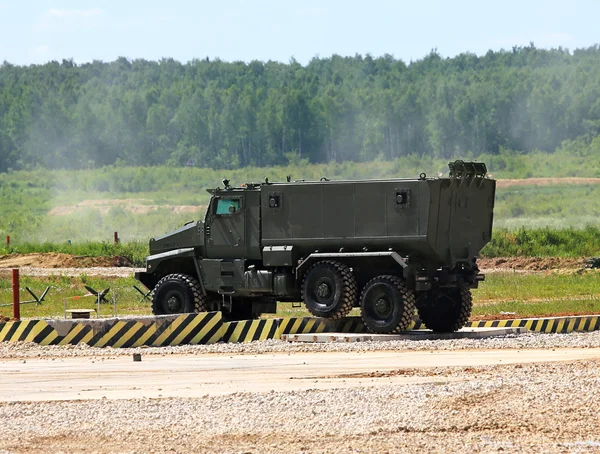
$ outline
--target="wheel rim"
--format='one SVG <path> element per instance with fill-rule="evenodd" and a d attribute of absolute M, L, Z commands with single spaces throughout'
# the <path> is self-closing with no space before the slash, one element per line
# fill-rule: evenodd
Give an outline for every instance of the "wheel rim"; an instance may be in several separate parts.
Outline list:
<path fill-rule="evenodd" d="M 166 296 L 164 306 L 166 312 L 171 313 L 177 313 L 182 312 L 183 306 L 183 301 L 182 296 L 175 292 L 169 292 Z"/>
<path fill-rule="evenodd" d="M 321 300 L 329 298 L 331 294 L 331 289 L 327 282 L 323 282 L 318 285 L 316 294 Z"/>
<path fill-rule="evenodd" d="M 315 299 L 318 305 L 323 308 L 329 308 L 334 301 L 335 287 L 335 282 L 328 277 L 322 277 L 315 282 L 314 293 Z"/>
<path fill-rule="evenodd" d="M 366 309 L 368 312 L 369 316 L 375 320 L 382 321 L 386 321 L 392 317 L 395 309 L 394 300 L 385 286 L 381 285 L 377 285 L 371 289 L 366 296 L 368 303 Z"/>
<path fill-rule="evenodd" d="M 379 318 L 385 318 L 390 316 L 393 310 L 393 304 L 387 296 L 382 294 L 376 297 L 374 301 L 373 308 L 374 314 Z"/>

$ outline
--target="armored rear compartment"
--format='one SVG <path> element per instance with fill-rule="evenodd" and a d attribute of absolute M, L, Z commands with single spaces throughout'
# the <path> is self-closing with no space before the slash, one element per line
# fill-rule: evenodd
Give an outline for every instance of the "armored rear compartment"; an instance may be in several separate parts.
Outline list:
<path fill-rule="evenodd" d="M 393 250 L 404 256 L 410 256 L 411 260 L 426 261 L 433 266 L 454 266 L 459 261 L 470 261 L 490 239 L 492 227 L 495 181 L 489 179 L 423 178 L 418 180 L 400 179 L 390 180 L 301 182 L 294 184 L 273 184 L 262 188 L 261 200 L 262 210 L 262 246 L 292 246 L 296 257 L 300 258 L 314 252 Z"/>

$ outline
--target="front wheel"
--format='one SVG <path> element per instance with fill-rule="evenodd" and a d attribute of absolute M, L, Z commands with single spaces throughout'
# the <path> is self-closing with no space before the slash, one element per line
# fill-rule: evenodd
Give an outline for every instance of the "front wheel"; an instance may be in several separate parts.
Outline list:
<path fill-rule="evenodd" d="M 308 271 L 303 281 L 302 288 L 302 292 L 305 305 L 310 313 L 318 317 L 333 319 L 337 319 L 345 317 L 351 310 L 355 303 L 357 292 L 357 285 L 355 276 L 349 267 L 341 263 L 333 261 L 323 261 L 315 264 Z"/>
<path fill-rule="evenodd" d="M 441 289 L 435 289 L 425 293 L 417 298 L 417 308 L 419 316 L 421 320 L 427 328 L 437 332 L 454 332 L 465 326 L 469 319 L 473 305 L 471 291 L 467 286 L 462 286 L 457 288 Z"/>
<path fill-rule="evenodd" d="M 198 281 L 194 278 L 188 275 L 182 274 L 171 274 L 162 278 L 157 284 L 154 289 L 152 301 L 152 310 L 154 315 L 162 315 L 186 313 L 203 312 L 207 310 L 206 303 L 206 297 L 203 292 Z"/>
<path fill-rule="evenodd" d="M 381 275 L 370 280 L 363 289 L 360 300 L 362 319 L 369 330 L 375 333 L 390 334 L 407 330 L 410 326 L 415 310 L 415 298 L 413 292 L 407 289 L 403 281 L 398 277 L 390 275 Z"/>

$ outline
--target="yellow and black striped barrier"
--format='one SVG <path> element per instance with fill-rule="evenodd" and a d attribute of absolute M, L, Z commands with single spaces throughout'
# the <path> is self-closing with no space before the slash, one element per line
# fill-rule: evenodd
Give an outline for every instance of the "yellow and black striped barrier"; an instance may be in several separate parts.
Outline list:
<path fill-rule="evenodd" d="M 251 320 L 232 322 L 227 322 L 223 323 L 221 340 L 224 342 L 248 342 L 271 339 L 280 339 L 279 323 L 279 319 L 262 319 L 258 320 Z"/>
<path fill-rule="evenodd" d="M 587 315 L 581 316 L 533 318 L 467 322 L 465 328 L 521 327 L 533 332 L 554 333 L 585 332 L 600 330 L 600 315 Z M 360 334 L 369 332 L 359 317 L 350 317 L 339 320 L 330 320 L 306 317 L 307 318 L 286 318 L 280 319 L 280 335 L 293 334 L 310 334 L 335 332 L 340 333 L 351 333 Z M 427 329 L 420 319 L 416 319 L 410 324 L 409 330 Z"/>
<path fill-rule="evenodd" d="M 345 333 L 359 333 L 368 332 L 361 318 L 359 317 L 349 317 L 338 320 L 333 320 L 308 317 L 296 318 L 292 317 L 279 319 L 279 325 L 280 335 L 291 334 L 306 334 L 334 332 Z"/>
<path fill-rule="evenodd" d="M 221 339 L 222 316 L 220 312 L 196 314 L 184 314 L 176 316 L 153 317 L 133 319 L 120 319 L 69 321 L 57 320 L 33 320 L 8 322 L 0 326 L 0 341 L 16 342 L 20 341 L 37 343 L 41 345 L 63 345 L 84 343 L 93 347 L 116 347 L 163 346 L 187 344 L 209 344 L 217 342 Z"/>
<path fill-rule="evenodd" d="M 584 316 L 576 316 L 543 318 L 517 319 L 486 321 L 478 321 L 470 322 L 466 327 L 479 328 L 512 327 L 521 327 L 525 328 L 529 331 L 547 333 L 587 332 L 600 330 L 600 315 L 586 315 Z"/>
<path fill-rule="evenodd" d="M 218 342 L 247 342 L 271 339 L 280 339 L 282 335 L 330 333 L 351 333 L 360 334 L 368 332 L 360 317 L 350 317 L 339 320 L 329 320 L 309 317 L 299 318 L 264 319 L 233 322 L 223 322 L 221 312 L 125 319 L 45 320 L 30 320 L 6 322 L 0 325 L 0 342 L 33 342 L 43 345 L 72 345 L 83 343 L 93 347 L 113 347 L 164 346 L 188 344 L 210 344 Z M 586 315 L 563 317 L 516 319 L 468 322 L 466 328 L 500 328 L 521 327 L 533 332 L 554 333 L 586 332 L 600 330 L 600 315 Z M 414 320 L 410 329 L 424 329 L 420 320 Z"/>

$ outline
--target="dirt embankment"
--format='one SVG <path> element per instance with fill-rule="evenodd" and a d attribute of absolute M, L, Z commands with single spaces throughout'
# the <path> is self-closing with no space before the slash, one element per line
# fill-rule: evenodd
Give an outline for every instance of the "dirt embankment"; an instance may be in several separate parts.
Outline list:
<path fill-rule="evenodd" d="M 567 178 L 539 178 L 517 179 L 501 179 L 497 180 L 497 187 L 502 188 L 516 186 L 538 186 L 561 185 L 587 185 L 600 184 L 600 178 L 592 178 L 571 177 Z"/>
<path fill-rule="evenodd" d="M 133 265 L 131 261 L 125 257 L 119 256 L 101 257 L 79 256 L 61 253 L 34 253 L 30 254 L 14 254 L 0 255 L 0 268 L 38 267 L 41 268 L 76 268 L 99 267 L 132 267 Z"/>
<path fill-rule="evenodd" d="M 572 270 L 581 269 L 586 267 L 586 258 L 539 257 L 499 257 L 497 258 L 481 258 L 477 261 L 479 268 L 488 272 L 493 271 L 507 270 L 526 271 Z"/>
<path fill-rule="evenodd" d="M 104 215 L 108 214 L 110 210 L 117 207 L 123 210 L 136 214 L 144 214 L 156 211 L 160 209 L 166 209 L 175 214 L 203 212 L 207 206 L 181 205 L 156 205 L 145 199 L 99 199 L 97 200 L 84 200 L 73 205 L 57 206 L 51 209 L 47 214 L 51 216 L 64 216 L 77 213 L 87 209 L 92 209 L 98 211 Z"/>
<path fill-rule="evenodd" d="M 99 267 L 133 267 L 132 262 L 127 258 L 120 256 L 100 257 L 78 256 L 61 253 L 33 253 L 31 254 L 14 254 L 0 255 L 0 268 L 25 267 L 52 268 L 76 268 Z M 532 257 L 501 257 L 499 258 L 479 258 L 478 263 L 481 270 L 489 272 L 494 271 L 529 271 L 572 270 L 586 268 L 586 258 Z"/>

